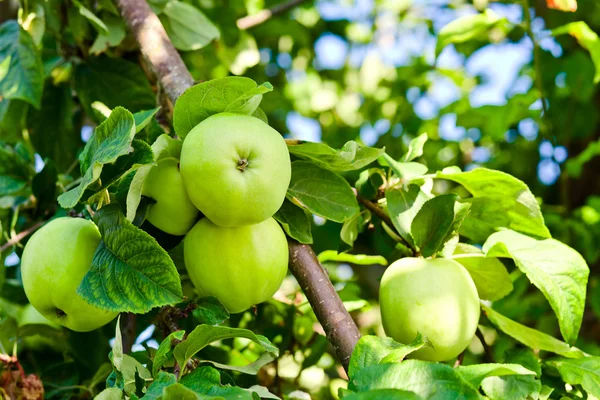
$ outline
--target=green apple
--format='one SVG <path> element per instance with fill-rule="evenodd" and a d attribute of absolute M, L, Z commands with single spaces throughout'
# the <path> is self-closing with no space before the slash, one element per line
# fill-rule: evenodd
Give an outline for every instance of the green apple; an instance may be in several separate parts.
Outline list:
<path fill-rule="evenodd" d="M 385 272 L 381 280 L 380 303 L 383 326 L 386 334 L 398 342 L 407 344 L 413 340 L 419 332 L 430 340 L 435 348 L 428 347 L 411 354 L 410 357 L 432 361 L 446 361 L 454 358 L 464 351 L 471 341 L 477 328 L 480 314 L 480 302 L 475 284 L 464 267 L 454 260 L 440 258 L 436 259 L 404 258 L 393 263 Z"/>
<path fill-rule="evenodd" d="M 116 317 L 118 313 L 101 310 L 91 305 L 78 295 L 76 291 L 83 278 L 90 268 L 94 253 L 101 239 L 101 235 L 93 222 L 80 218 L 63 217 L 52 220 L 34 234 L 27 243 L 22 255 L 21 272 L 24 289 L 30 303 L 47 319 L 75 331 L 84 332 L 96 329 L 106 324 Z"/>
<path fill-rule="evenodd" d="M 238 313 L 244 311 L 254 305 L 268 300 L 279 288 L 287 272 L 288 258 L 288 247 L 284 232 L 274 219 L 270 218 L 258 224 L 232 228 L 220 227 L 204 217 L 189 231 L 184 240 L 184 260 L 188 274 L 197 290 L 204 296 L 212 295 L 220 300 L 230 313 Z"/>
<path fill-rule="evenodd" d="M 144 182 L 142 194 L 156 200 L 156 203 L 149 206 L 146 215 L 146 219 L 154 226 L 163 231 L 172 235 L 184 235 L 193 226 L 197 219 L 199 211 L 190 200 L 187 193 L 178 165 L 178 160 L 171 158 L 166 158 L 157 162 L 157 165 L 151 168 Z"/>
<path fill-rule="evenodd" d="M 49 320 L 37 311 L 33 305 L 27 303 L 23 308 L 19 316 L 18 323 L 19 327 L 30 324 L 47 325 L 58 330 L 61 326 L 55 322 Z M 23 338 L 23 348 L 34 350 L 40 350 L 48 348 L 54 348 L 56 344 L 52 339 L 39 334 L 34 334 Z"/>
<path fill-rule="evenodd" d="M 278 132 L 259 119 L 251 116 L 226 113 L 220 113 L 207 118 L 189 132 L 183 143 L 181 157 L 181 171 L 190 199 L 197 208 L 216 225 L 227 227 L 256 224 L 274 215 L 283 203 L 291 176 L 291 166 L 289 153 L 285 141 Z"/>

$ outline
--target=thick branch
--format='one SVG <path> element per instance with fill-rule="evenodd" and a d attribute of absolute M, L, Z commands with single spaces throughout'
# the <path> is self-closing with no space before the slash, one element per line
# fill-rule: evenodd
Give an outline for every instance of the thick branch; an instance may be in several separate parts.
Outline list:
<path fill-rule="evenodd" d="M 270 19 L 271 17 L 279 15 L 284 13 L 292 9 L 308 0 L 291 0 L 289 1 L 275 6 L 270 9 L 261 10 L 259 13 L 251 15 L 238 19 L 236 23 L 238 28 L 241 30 L 245 30 L 250 29 L 263 23 Z"/>
<path fill-rule="evenodd" d="M 171 101 L 175 103 L 176 99 L 188 88 L 193 85 L 194 81 L 181 58 L 169 39 L 158 17 L 144 0 L 115 0 L 126 23 L 140 46 L 141 52 L 147 60 L 158 80 L 162 85 Z"/>
<path fill-rule="evenodd" d="M 317 317 L 327 334 L 328 338 L 333 345 L 343 365 L 347 368 L 350 356 L 354 347 L 360 336 L 359 330 L 342 303 L 323 268 L 310 247 L 291 240 L 289 249 L 290 253 L 290 269 L 304 290 Z M 179 55 L 170 42 L 159 20 L 149 7 L 145 0 L 116 0 L 122 15 L 139 43 L 142 52 L 146 57 L 171 100 L 175 103 L 177 97 L 193 84 L 192 78 Z"/>
<path fill-rule="evenodd" d="M 297 280 L 308 299 L 319 321 L 323 327 L 328 339 L 333 345 L 342 364 L 347 372 L 350 357 L 355 346 L 360 337 L 360 332 L 342 302 L 331 282 L 326 271 L 320 263 L 310 246 L 301 244 L 289 239 L 289 268 Z"/>

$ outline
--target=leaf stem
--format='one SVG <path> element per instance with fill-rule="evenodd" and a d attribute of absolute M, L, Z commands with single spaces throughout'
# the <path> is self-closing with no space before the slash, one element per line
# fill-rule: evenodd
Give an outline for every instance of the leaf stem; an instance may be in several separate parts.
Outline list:
<path fill-rule="evenodd" d="M 246 16 L 237 20 L 236 23 L 237 27 L 241 30 L 247 30 L 262 24 L 267 21 L 273 17 L 284 13 L 302 4 L 308 0 L 289 0 L 288 2 L 282 3 L 275 6 L 269 9 L 265 9 L 255 14 Z"/>

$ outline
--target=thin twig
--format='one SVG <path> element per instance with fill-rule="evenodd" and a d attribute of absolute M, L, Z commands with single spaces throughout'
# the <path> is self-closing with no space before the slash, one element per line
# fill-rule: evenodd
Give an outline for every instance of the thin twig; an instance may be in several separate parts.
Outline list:
<path fill-rule="evenodd" d="M 477 337 L 480 341 L 483 347 L 486 354 L 487 362 L 493 363 L 494 359 L 492 351 L 485 340 L 484 336 L 482 331 L 478 328 L 476 331 L 476 335 Z"/>
<path fill-rule="evenodd" d="M 40 221 L 35 224 L 29 228 L 21 232 L 14 236 L 0 247 L 0 253 L 17 244 L 23 239 L 34 232 L 38 229 L 45 224 L 45 221 Z"/>
<path fill-rule="evenodd" d="M 366 208 L 374 214 L 384 222 L 392 229 L 397 232 L 391 218 L 383 209 L 373 202 L 360 196 L 356 190 L 355 195 L 359 203 L 363 204 Z M 403 244 L 414 253 L 415 251 L 411 245 L 400 235 L 398 233 L 398 237 L 402 240 Z"/>
<path fill-rule="evenodd" d="M 453 367 L 456 368 L 460 366 L 462 364 L 465 354 L 467 350 L 465 349 L 464 351 L 460 353 L 456 361 L 455 362 Z"/>
<path fill-rule="evenodd" d="M 290 0 L 290 1 L 283 3 L 277 5 L 269 9 L 262 10 L 255 14 L 251 15 L 238 19 L 236 23 L 238 28 L 241 30 L 247 30 L 257 26 L 265 22 L 274 16 L 282 14 L 294 8 L 308 0 Z"/>

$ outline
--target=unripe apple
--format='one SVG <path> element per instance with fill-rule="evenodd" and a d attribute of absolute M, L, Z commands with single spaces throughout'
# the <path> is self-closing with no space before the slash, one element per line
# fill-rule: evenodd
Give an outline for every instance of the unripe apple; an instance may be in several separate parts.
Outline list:
<path fill-rule="evenodd" d="M 168 158 L 158 161 L 156 166 L 152 167 L 145 180 L 142 194 L 156 200 L 156 203 L 149 206 L 146 216 L 147 221 L 159 229 L 171 235 L 184 235 L 195 223 L 199 213 L 197 209 L 190 200 L 182 179 L 177 160 L 173 158 Z"/>
<path fill-rule="evenodd" d="M 230 313 L 238 313 L 244 311 L 254 305 L 268 300 L 279 288 L 287 272 L 288 258 L 288 247 L 284 232 L 274 219 L 270 218 L 258 224 L 242 226 L 233 228 L 219 227 L 204 217 L 189 231 L 184 240 L 184 260 L 188 274 L 197 290 L 204 296 L 212 295 L 220 300 Z"/>
<path fill-rule="evenodd" d="M 220 113 L 207 118 L 190 131 L 184 141 L 181 154 L 181 172 L 192 203 L 208 218 L 218 226 L 228 227 L 255 224 L 263 221 L 275 214 L 284 201 L 291 177 L 290 157 L 285 141 L 279 133 L 261 120 L 251 116 L 228 113 Z"/>
<path fill-rule="evenodd" d="M 101 310 L 89 304 L 75 292 L 91 266 L 92 259 L 101 237 L 96 225 L 91 221 L 80 218 L 63 217 L 52 220 L 32 235 L 26 245 L 22 256 L 21 271 L 24 290 L 31 304 L 47 319 L 75 331 L 84 332 L 96 329 L 106 324 L 116 317 L 118 313 Z"/>
<path fill-rule="evenodd" d="M 398 342 L 408 344 L 420 333 L 429 339 L 435 348 L 426 347 L 413 353 L 409 357 L 432 361 L 446 361 L 454 358 L 464 351 L 471 341 L 477 328 L 480 314 L 480 305 L 477 290 L 473 281 L 464 267 L 454 260 L 440 258 L 436 259 L 402 258 L 391 265 L 385 272 L 381 280 L 380 303 L 383 326 L 386 334 Z"/>
<path fill-rule="evenodd" d="M 60 328 L 60 325 L 55 322 L 49 320 L 38 312 L 31 304 L 25 305 L 20 313 L 18 321 L 18 326 L 21 327 L 25 325 L 34 324 L 48 325 L 53 328 Z M 34 350 L 40 350 L 50 348 L 54 348 L 56 345 L 52 339 L 43 336 L 39 334 L 34 334 L 23 338 L 23 348 Z"/>

